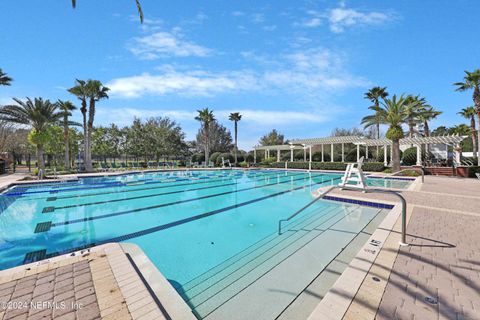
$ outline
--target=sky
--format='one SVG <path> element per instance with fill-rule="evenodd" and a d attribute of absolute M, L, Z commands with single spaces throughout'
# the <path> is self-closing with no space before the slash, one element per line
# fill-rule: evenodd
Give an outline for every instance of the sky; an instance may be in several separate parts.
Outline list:
<path fill-rule="evenodd" d="M 262 1 L 180 0 L 173 1 L 141 0 L 145 16 L 145 24 L 140 24 L 133 0 L 77 0 L 77 9 L 72 9 L 70 1 L 46 0 L 2 0 L 0 4 L 0 68 L 14 79 L 12 87 L 0 87 L 0 104 L 10 103 L 12 97 L 41 97 L 52 100 L 69 99 L 78 105 L 78 101 L 65 90 L 73 86 L 75 79 L 98 79 L 111 89 L 109 99 L 98 103 L 95 124 L 104 125 L 115 123 L 121 126 L 130 124 L 134 117 L 168 116 L 182 126 L 189 140 L 194 139 L 200 124 L 194 120 L 196 110 L 209 107 L 221 123 L 233 131 L 233 125 L 228 119 L 229 112 L 240 112 L 243 116 L 239 126 L 239 147 L 248 151 L 266 133 L 275 128 L 290 139 L 328 136 L 335 127 L 349 128 L 360 127 L 361 118 L 370 113 L 364 94 L 372 86 L 386 86 L 390 94 L 420 94 L 434 107 L 443 112 L 430 126 L 453 125 L 466 121 L 456 114 L 462 108 L 472 105 L 471 94 L 455 92 L 452 84 L 462 80 L 465 71 L 480 68 L 480 43 L 478 39 L 480 2 L 476 0 L 333 1 L 291 0 Z M 78 121 L 81 114 L 78 110 L 73 116 Z"/>

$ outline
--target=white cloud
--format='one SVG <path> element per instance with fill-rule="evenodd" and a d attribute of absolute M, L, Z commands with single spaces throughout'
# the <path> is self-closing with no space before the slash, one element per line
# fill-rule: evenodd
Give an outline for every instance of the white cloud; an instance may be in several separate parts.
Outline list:
<path fill-rule="evenodd" d="M 251 18 L 252 22 L 257 24 L 262 23 L 265 21 L 265 17 L 264 14 L 260 13 L 256 13 L 252 14 Z"/>
<path fill-rule="evenodd" d="M 113 95 L 131 98 L 138 97 L 144 95 L 163 95 L 173 93 L 189 96 L 211 96 L 215 94 L 226 92 L 231 92 L 247 90 L 251 91 L 257 89 L 258 85 L 257 80 L 254 75 L 247 71 L 237 71 L 225 73 L 214 73 L 202 71 L 176 71 L 170 68 L 161 74 L 157 75 L 152 75 L 145 73 L 141 75 L 114 79 L 107 84 Z"/>
<path fill-rule="evenodd" d="M 140 58 L 150 60 L 171 56 L 182 57 L 194 56 L 201 57 L 205 57 L 212 54 L 213 50 L 207 48 L 196 44 L 192 42 L 185 40 L 182 34 L 177 29 L 172 32 L 168 32 L 162 31 L 141 37 L 136 37 L 128 47 L 131 52 Z"/>
<path fill-rule="evenodd" d="M 233 11 L 232 14 L 234 16 L 243 16 L 246 14 L 242 11 Z"/>
<path fill-rule="evenodd" d="M 268 31 L 273 31 L 277 29 L 277 26 L 275 25 L 270 25 L 262 27 L 263 30 Z"/>
<path fill-rule="evenodd" d="M 242 52 L 242 56 L 247 59 L 256 61 L 263 69 L 263 71 L 254 71 L 243 69 L 230 71 L 214 72 L 186 69 L 165 65 L 157 69 L 160 73 L 153 75 L 148 73 L 111 80 L 107 85 L 111 90 L 113 96 L 133 98 L 145 95 L 159 95 L 176 94 L 186 96 L 212 96 L 223 93 L 249 92 L 263 90 L 270 93 L 276 90 L 311 98 L 317 96 L 325 96 L 344 89 L 368 86 L 369 82 L 365 79 L 351 74 L 346 70 L 343 55 L 329 50 L 320 48 L 316 48 L 274 56 L 258 55 L 252 51 Z"/>
<path fill-rule="evenodd" d="M 313 10 L 306 11 L 309 16 L 312 16 L 301 23 L 302 26 L 310 28 L 314 28 L 322 25 L 324 21 L 328 23 L 330 30 L 335 33 L 340 33 L 344 31 L 348 28 L 355 27 L 364 26 L 379 25 L 396 18 L 393 14 L 389 13 L 373 11 L 362 11 L 346 7 L 344 3 L 341 3 L 339 7 L 321 12 Z"/>
<path fill-rule="evenodd" d="M 255 110 L 252 109 L 234 109 L 230 110 L 216 110 L 215 113 L 221 118 L 228 121 L 228 117 L 231 112 L 240 112 L 242 115 L 242 121 L 254 122 L 258 124 L 271 125 L 296 124 L 308 122 L 309 123 L 321 123 L 327 121 L 327 118 L 322 115 L 318 114 L 313 114 L 310 112 L 284 111 Z"/>
<path fill-rule="evenodd" d="M 303 23 L 303 26 L 308 27 L 317 27 L 321 25 L 322 24 L 322 20 L 320 18 L 317 17 L 309 19 Z"/>
<path fill-rule="evenodd" d="M 329 16 L 330 30 L 336 33 L 344 32 L 345 28 L 362 25 L 378 25 L 384 23 L 390 19 L 390 15 L 380 12 L 362 12 L 352 9 L 341 7 L 330 10 Z"/>

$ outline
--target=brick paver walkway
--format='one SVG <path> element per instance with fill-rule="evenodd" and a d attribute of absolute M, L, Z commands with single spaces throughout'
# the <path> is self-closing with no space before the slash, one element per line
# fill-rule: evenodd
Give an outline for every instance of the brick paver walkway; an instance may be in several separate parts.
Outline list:
<path fill-rule="evenodd" d="M 0 285 L 0 316 L 3 312 L 3 320 L 14 320 L 26 319 L 30 320 L 39 319 L 55 319 L 59 320 L 76 319 L 87 320 L 100 319 L 100 312 L 96 296 L 88 259 L 79 262 L 36 274 Z"/>
<path fill-rule="evenodd" d="M 414 320 L 445 319 L 451 320 L 458 319 L 480 319 L 480 217 L 471 215 L 455 214 L 437 209 L 415 208 L 409 224 L 408 233 L 412 235 L 407 239 L 411 246 L 401 248 L 396 260 L 377 314 L 377 319 L 410 319 Z M 433 298 L 433 304 L 428 302 L 426 297 Z"/>

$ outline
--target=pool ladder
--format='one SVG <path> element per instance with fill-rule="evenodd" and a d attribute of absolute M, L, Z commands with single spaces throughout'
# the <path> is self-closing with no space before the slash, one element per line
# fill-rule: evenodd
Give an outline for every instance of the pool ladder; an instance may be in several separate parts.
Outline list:
<path fill-rule="evenodd" d="M 402 236 L 400 244 L 404 246 L 409 244 L 406 243 L 406 210 L 407 206 L 405 198 L 401 194 L 397 192 L 392 190 L 378 189 L 365 188 L 362 192 L 369 193 L 380 193 L 391 194 L 396 196 L 400 199 L 402 207 Z M 353 188 L 346 186 L 332 186 L 306 205 L 292 214 L 288 218 L 284 219 L 280 219 L 278 222 L 278 235 L 281 235 L 282 223 L 289 221 L 319 200 L 326 196 L 330 192 L 335 189 L 341 189 L 354 191 L 358 191 L 358 188 Z"/>

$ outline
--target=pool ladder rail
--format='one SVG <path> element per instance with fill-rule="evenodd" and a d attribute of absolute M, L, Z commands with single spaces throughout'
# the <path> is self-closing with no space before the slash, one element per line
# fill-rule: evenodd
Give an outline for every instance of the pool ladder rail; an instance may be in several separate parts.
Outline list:
<path fill-rule="evenodd" d="M 401 194 L 396 191 L 383 189 L 378 189 L 366 188 L 361 191 L 367 193 L 380 193 L 391 194 L 396 196 L 400 199 L 402 207 L 401 211 L 402 215 L 402 235 L 400 245 L 407 246 L 406 239 L 406 212 L 407 204 L 405 198 Z M 280 219 L 278 222 L 278 235 L 282 235 L 282 223 L 289 221 L 319 200 L 325 197 L 327 194 L 335 189 L 349 190 L 353 191 L 357 191 L 360 189 L 357 187 L 353 187 L 337 185 L 329 188 L 324 192 L 318 195 L 317 197 L 285 219 Z"/>

